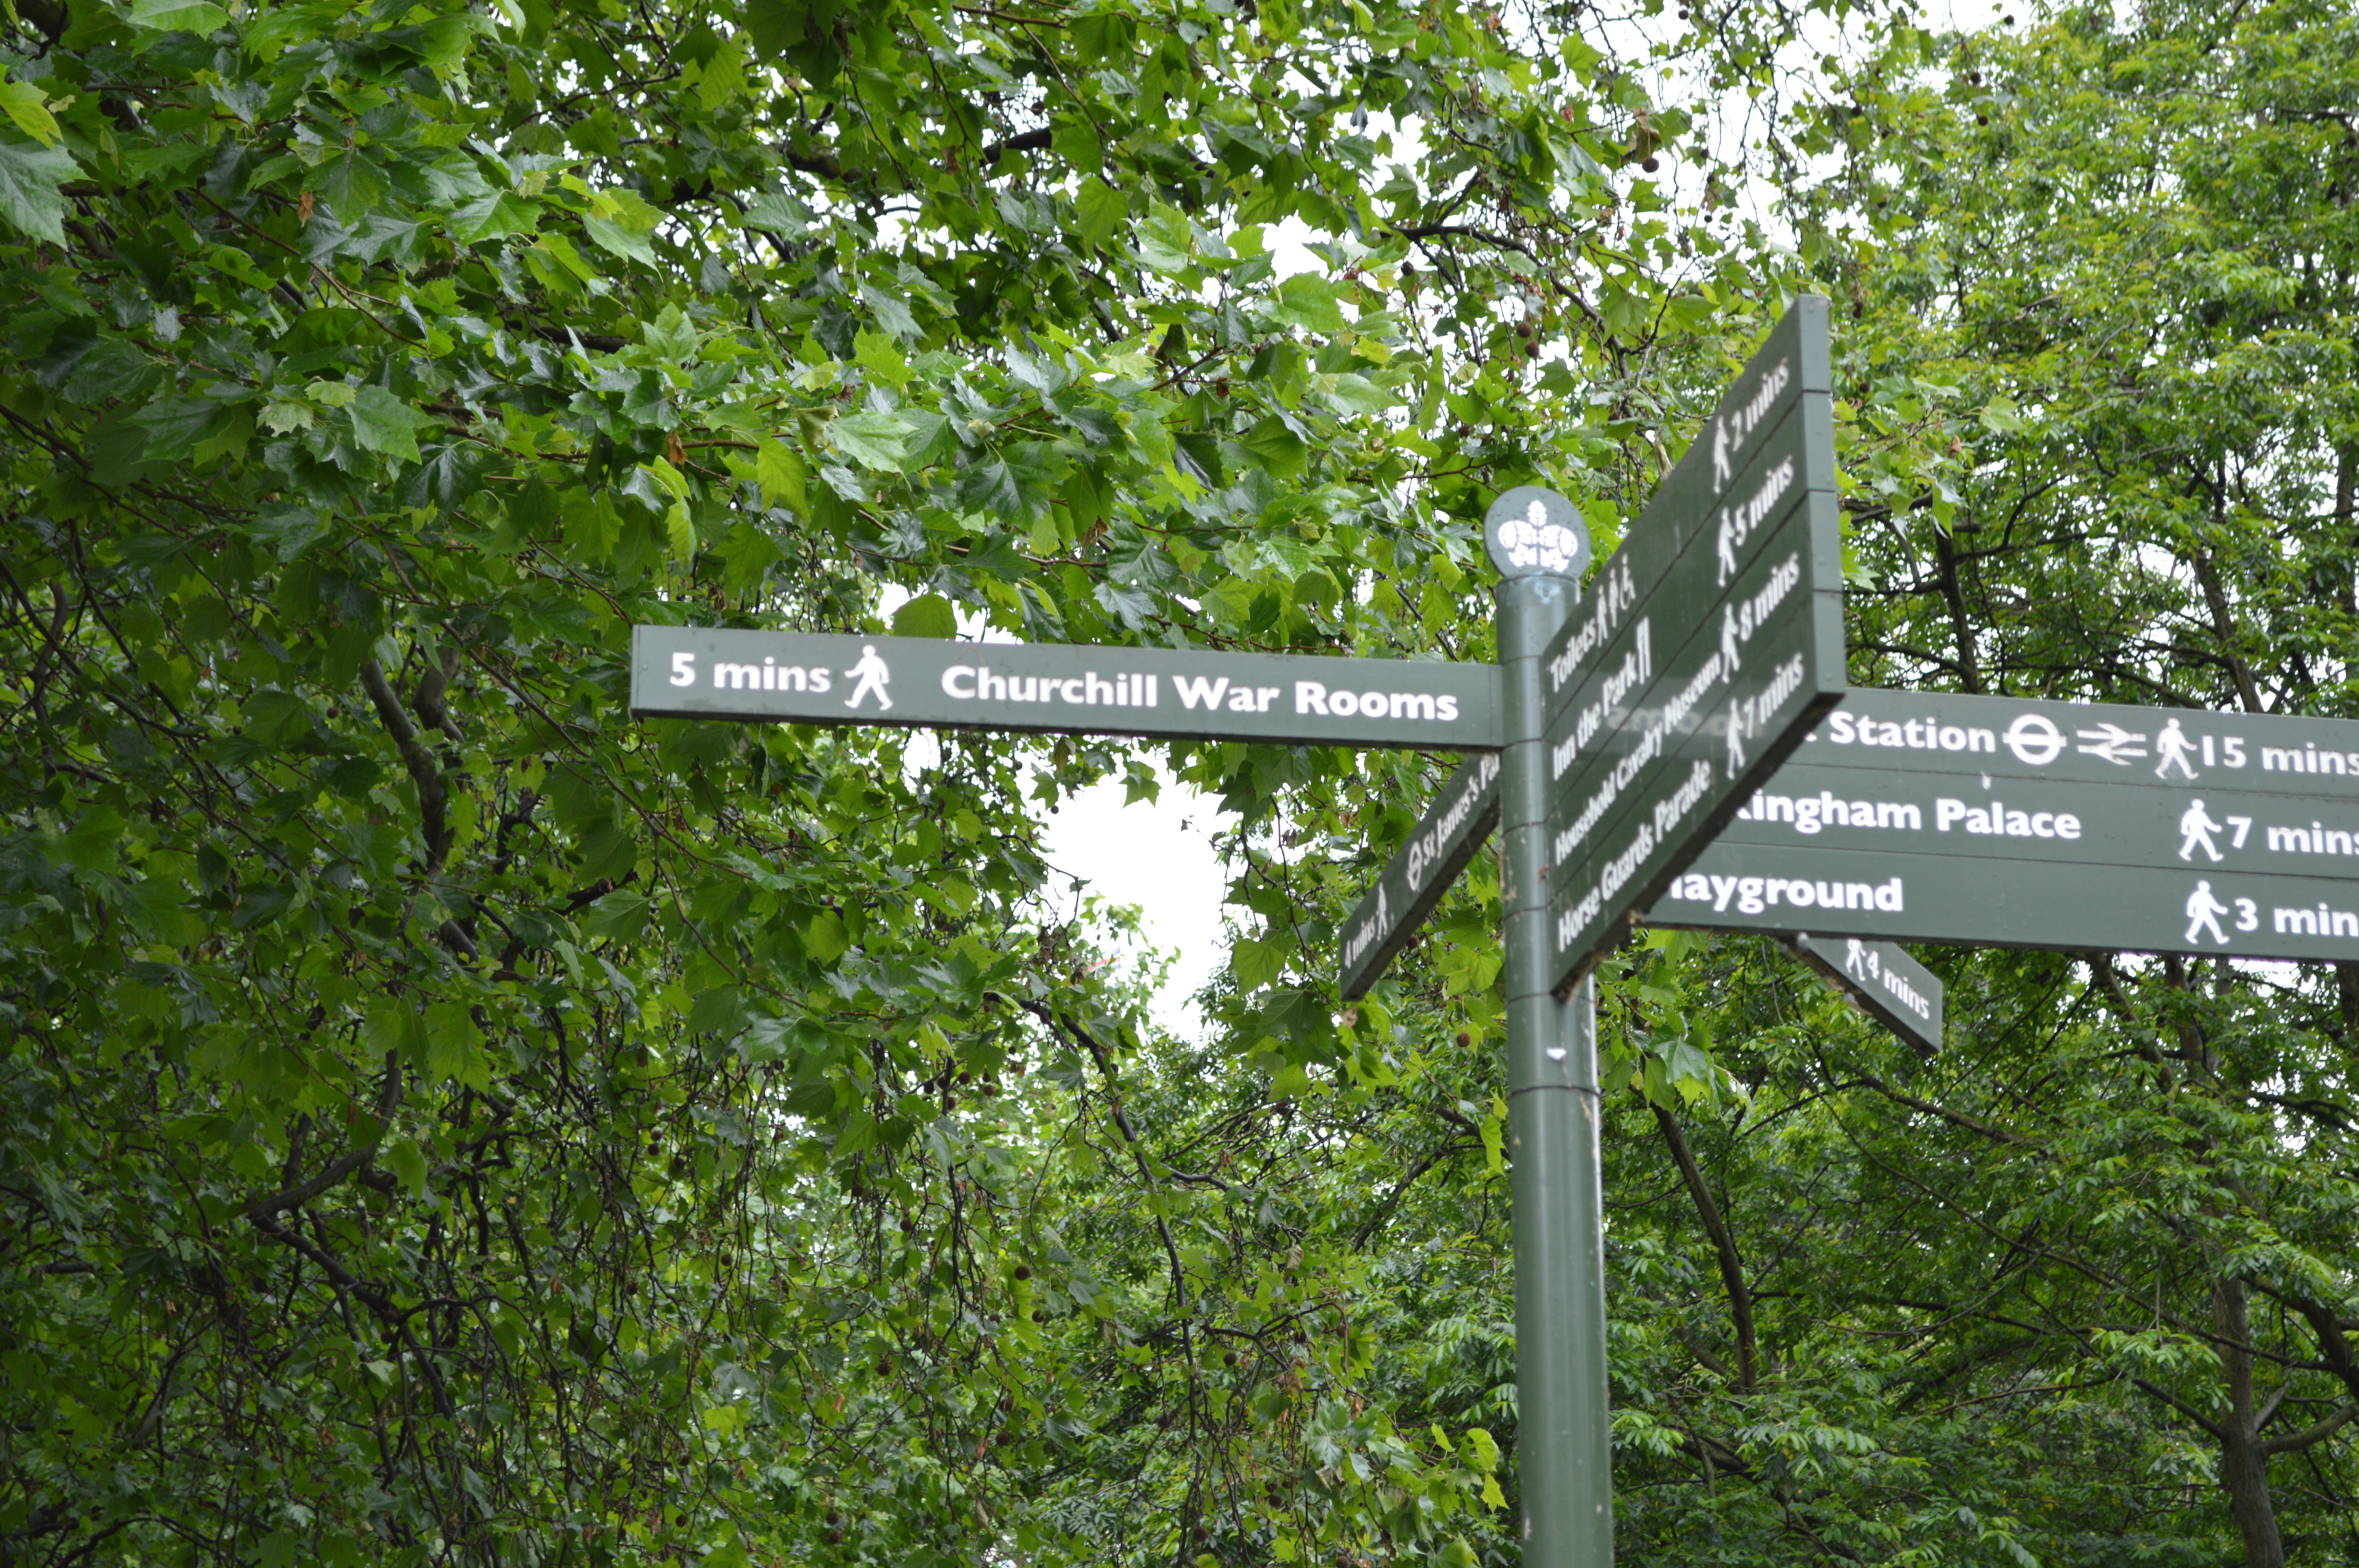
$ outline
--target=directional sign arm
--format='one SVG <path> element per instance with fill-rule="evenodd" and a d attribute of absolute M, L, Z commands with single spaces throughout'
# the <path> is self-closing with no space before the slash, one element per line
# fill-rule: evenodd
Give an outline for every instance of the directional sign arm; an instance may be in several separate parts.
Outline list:
<path fill-rule="evenodd" d="M 634 627 L 631 707 L 636 716 L 1195 738 L 1443 751 L 1495 750 L 1500 743 L 1498 671 L 1495 665 L 1466 662 L 1229 653 L 1068 644 L 973 643 L 913 638 L 644 625 Z"/>
<path fill-rule="evenodd" d="M 1347 1002 L 1364 995 L 1397 955 L 1414 941 L 1423 922 L 1497 826 L 1499 816 L 1501 762 L 1495 752 L 1469 758 L 1440 791 L 1434 805 L 1403 847 L 1392 858 L 1344 925 L 1341 965 L 1341 994 Z"/>
<path fill-rule="evenodd" d="M 1819 931 L 2007 947 L 2179 953 L 2315 961 L 2359 961 L 2359 723 L 2344 720 L 1855 689 L 1779 770 L 1742 803 L 1716 840 L 1661 889 L 1644 916 L 1651 924 L 1707 928 Z"/>
<path fill-rule="evenodd" d="M 1930 1055 L 1940 1051 L 1943 1031 L 1944 988 L 1939 979 L 1895 944 L 1868 938 L 1826 936 L 1797 932 L 1784 937 L 1790 951 L 1917 1049 Z"/>

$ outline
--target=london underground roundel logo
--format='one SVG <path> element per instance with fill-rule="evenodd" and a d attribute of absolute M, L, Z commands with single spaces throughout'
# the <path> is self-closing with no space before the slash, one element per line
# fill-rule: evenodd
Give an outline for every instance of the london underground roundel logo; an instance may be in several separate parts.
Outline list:
<path fill-rule="evenodd" d="M 2043 766 L 2054 761 L 2064 749 L 2065 738 L 2051 721 L 2038 713 L 2026 713 L 2017 718 L 2000 737 L 2019 761 L 2027 765 Z"/>

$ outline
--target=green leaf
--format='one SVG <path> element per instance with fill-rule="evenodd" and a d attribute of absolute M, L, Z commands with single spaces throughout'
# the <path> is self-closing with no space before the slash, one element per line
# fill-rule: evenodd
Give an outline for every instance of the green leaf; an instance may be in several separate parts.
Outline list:
<path fill-rule="evenodd" d="M 1308 466 L 1308 449 L 1279 416 L 1272 416 L 1258 422 L 1245 437 L 1243 444 L 1272 475 L 1282 480 L 1299 477 Z"/>
<path fill-rule="evenodd" d="M 833 1146 L 835 1156 L 841 1158 L 860 1152 L 875 1145 L 877 1141 L 877 1124 L 875 1116 L 864 1109 L 852 1113 L 845 1120 Z"/>
<path fill-rule="evenodd" d="M 734 1034 L 745 1027 L 748 1014 L 740 989 L 733 985 L 712 988 L 698 993 L 692 1000 L 687 1025 L 691 1032 Z"/>
<path fill-rule="evenodd" d="M 1347 328 L 1339 304 L 1340 286 L 1316 275 L 1306 273 L 1286 278 L 1277 285 L 1268 313 L 1276 323 L 1326 334 L 1341 333 Z"/>
<path fill-rule="evenodd" d="M 541 205 L 510 191 L 495 191 L 454 210 L 449 221 L 450 233 L 462 243 L 473 244 L 486 240 L 535 232 L 538 226 Z"/>
<path fill-rule="evenodd" d="M 132 423 L 147 433 L 148 440 L 142 453 L 142 461 L 173 461 L 188 457 L 195 444 L 223 410 L 223 405 L 203 396 L 179 395 L 163 397 L 146 406 L 132 416 Z"/>
<path fill-rule="evenodd" d="M 849 949 L 849 939 L 842 918 L 833 910 L 825 910 L 813 916 L 804 927 L 804 948 L 810 957 L 821 963 L 831 963 Z"/>
<path fill-rule="evenodd" d="M 875 379 L 897 390 L 907 385 L 914 374 L 896 339 L 890 336 L 863 329 L 855 336 L 854 359 Z"/>
<path fill-rule="evenodd" d="M 759 58 L 776 59 L 803 44 L 810 0 L 747 0 L 745 12 L 748 32 Z"/>
<path fill-rule="evenodd" d="M 1077 200 L 1079 228 L 1083 238 L 1092 244 L 1103 246 L 1123 231 L 1129 222 L 1127 197 L 1097 175 L 1090 175 L 1082 183 Z"/>
<path fill-rule="evenodd" d="M 860 299 L 871 309 L 879 324 L 896 336 L 905 340 L 914 339 L 919 335 L 919 326 L 908 306 L 897 295 L 871 282 L 863 282 L 860 290 Z"/>
<path fill-rule="evenodd" d="M 481 1033 L 464 1005 L 455 1002 L 437 1002 L 426 1009 L 427 1068 L 429 1078 L 436 1082 L 459 1081 L 483 1089 L 490 1087 L 481 1054 Z"/>
<path fill-rule="evenodd" d="M 2015 402 L 2004 393 L 1993 395 L 1981 412 L 1980 418 L 1984 427 L 1996 433 L 2010 434 L 2021 431 L 2026 424 Z"/>
<path fill-rule="evenodd" d="M 592 938 L 628 942 L 636 939 L 647 928 L 650 902 L 642 893 L 618 889 L 601 897 L 581 923 L 584 935 Z"/>
<path fill-rule="evenodd" d="M 658 258 L 647 240 L 642 235 L 593 214 L 584 214 L 582 222 L 589 239 L 600 248 L 626 260 L 635 261 L 652 268 L 659 265 Z"/>
<path fill-rule="evenodd" d="M 389 190 L 386 178 L 376 163 L 355 147 L 347 150 L 324 166 L 313 184 L 332 211 L 347 223 L 359 223 Z"/>
<path fill-rule="evenodd" d="M 60 187 L 80 172 L 74 159 L 61 147 L 45 147 L 10 136 L 0 136 L 0 216 L 18 231 L 55 244 L 64 243 L 62 222 L 64 201 Z"/>
<path fill-rule="evenodd" d="M 1275 981 L 1283 971 L 1287 945 L 1279 939 L 1240 938 L 1232 946 L 1231 966 L 1240 987 L 1246 990 L 1257 989 Z"/>
<path fill-rule="evenodd" d="M 422 1196 L 426 1189 L 429 1169 L 427 1161 L 416 1143 L 411 1139 L 402 1138 L 383 1151 L 383 1162 L 389 1171 L 415 1195 Z"/>
<path fill-rule="evenodd" d="M 1164 203 L 1155 202 L 1147 219 L 1136 226 L 1135 242 L 1139 260 L 1150 269 L 1174 276 L 1187 270 L 1191 265 L 1193 232 L 1185 216 Z"/>
<path fill-rule="evenodd" d="M 928 593 L 913 598 L 902 605 L 893 617 L 892 628 L 894 635 L 948 640 L 957 637 L 958 628 L 955 614 L 950 602 L 940 594 Z"/>
<path fill-rule="evenodd" d="M 201 0 L 130 0 L 121 12 L 125 21 L 140 28 L 161 31 L 184 31 L 209 33 L 225 25 L 229 15 L 222 6 Z"/>
<path fill-rule="evenodd" d="M 122 816 L 103 806 L 86 812 L 70 832 L 51 844 L 49 855 L 54 862 L 90 873 L 111 874 L 117 869 L 117 854 L 124 827 Z"/>
<path fill-rule="evenodd" d="M 1399 399 L 1386 388 L 1355 373 L 1344 372 L 1334 375 L 1331 385 L 1325 389 L 1325 395 L 1339 410 L 1350 414 L 1364 416 L 1385 414 L 1399 405 Z"/>
<path fill-rule="evenodd" d="M 415 461 L 420 457 L 416 438 L 420 431 L 440 429 L 440 420 L 417 410 L 381 386 L 371 384 L 354 389 L 351 415 L 355 442 L 364 449 Z"/>
<path fill-rule="evenodd" d="M 0 108 L 19 129 L 45 147 L 55 147 L 60 140 L 59 128 L 41 91 L 30 82 L 12 81 L 0 84 Z"/>
<path fill-rule="evenodd" d="M 837 418 L 827 427 L 830 444 L 866 467 L 883 472 L 899 472 L 906 452 L 907 433 L 897 416 L 868 410 Z"/>
<path fill-rule="evenodd" d="M 781 441 L 765 438 L 756 445 L 756 477 L 766 502 L 775 504 L 782 502 L 799 512 L 807 509 L 808 470 L 799 456 Z"/>
<path fill-rule="evenodd" d="M 695 358 L 700 343 L 700 334 L 693 321 L 674 303 L 668 303 L 656 317 L 642 326 L 642 341 L 651 351 L 667 360 L 685 362 Z"/>
<path fill-rule="evenodd" d="M 372 1057 L 380 1060 L 389 1054 L 404 1060 L 422 1063 L 425 1042 L 422 1019 L 415 1008 L 399 997 L 379 997 L 370 1003 L 364 1024 L 364 1040 Z"/>

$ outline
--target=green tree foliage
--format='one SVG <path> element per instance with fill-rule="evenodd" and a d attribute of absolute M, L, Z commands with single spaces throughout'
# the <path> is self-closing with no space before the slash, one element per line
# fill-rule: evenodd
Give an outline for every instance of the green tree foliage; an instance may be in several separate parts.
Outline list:
<path fill-rule="evenodd" d="M 0 92 L 0 1541 L 40 1563 L 1513 1563 L 1517 1479 L 1495 877 L 1478 862 L 1411 960 L 1353 1011 L 1330 989 L 1336 920 L 1418 813 L 1443 762 L 1237 745 L 1169 749 L 1168 763 L 1235 808 L 1234 947 L 1192 1044 L 1146 1022 L 1123 915 L 1072 904 L 1038 852 L 1043 808 L 1138 760 L 1106 743 L 634 722 L 622 708 L 628 626 L 666 622 L 1484 658 L 1488 589 L 1469 520 L 1498 486 L 1538 478 L 1582 502 L 1603 551 L 1791 289 L 1834 294 L 1856 680 L 1880 684 L 2352 714 L 2354 25 L 2332 5 L 2033 16 L 1959 37 L 1836 5 L 1846 53 L 1802 71 L 1789 12 L 1377 3 L 499 5 L 12 0 Z M 1951 953 L 1951 1047 L 1921 1063 L 1756 942 L 1658 935 L 1608 965 L 1602 991 L 1621 1552 L 1633 1561 L 1978 1563 L 2359 1561 L 2350 1088 L 2359 975 Z M 1746 176 L 1767 172 L 1792 248 L 1734 211 Z"/>
<path fill-rule="evenodd" d="M 631 722 L 621 705 L 630 624 L 700 621 L 950 634 L 962 613 L 1025 638 L 1484 656 L 1486 599 L 1468 519 L 1497 484 L 1546 474 L 1612 520 L 1775 308 L 1775 289 L 1712 226 L 1674 227 L 1672 172 L 1702 167 L 1685 116 L 1573 21 L 1430 4 L 624 4 L 18 0 L 8 8 L 0 156 L 0 462 L 5 462 L 5 1007 L 0 1540 L 39 1562 L 1157 1560 L 1201 1538 L 1296 1556 L 1390 1540 L 1460 1558 L 1502 1542 L 1499 1208 L 1478 1181 L 1471 1246 L 1430 1261 L 1464 1309 L 1442 1330 L 1406 1264 L 1370 1268 L 1365 1161 L 1495 1165 L 1487 957 L 1470 925 L 1448 1005 L 1470 1028 L 1441 1070 L 1397 1043 L 1384 1008 L 1339 1025 L 1323 981 L 1343 872 L 1256 849 L 1239 888 L 1251 918 L 1212 1058 L 1158 1058 L 1078 925 L 1049 906 L 1033 811 L 1121 762 L 1108 746 Z M 1253 819 L 1397 832 L 1428 763 L 1220 747 L 1175 758 Z M 1768 70 L 1751 18 L 1681 44 L 1729 82 Z M 1461 1395 L 1370 1401 L 1372 1366 L 1415 1384 L 1423 1334 Z M 1281 224 L 1320 238 L 1319 266 L 1280 276 L 1272 248 Z"/>
<path fill-rule="evenodd" d="M 2351 1562 L 2359 1485 L 2359 1298 L 2354 1292 L 2352 1138 L 2359 972 L 2093 957 L 1950 957 L 1951 1048 L 1931 1064 L 1767 986 L 1759 957 L 1734 946 L 1625 1003 L 1625 1028 L 1658 1031 L 1676 981 L 1745 1094 L 1626 1118 L 1624 1182 L 1690 1197 L 1690 1213 L 1644 1219 L 1624 1245 L 1659 1241 L 1676 1309 L 1650 1337 L 1653 1379 L 1677 1416 L 1651 1437 L 1670 1476 L 1704 1484 L 1659 1514 L 1662 1542 L 1880 1556 L 1934 1550 L 2059 1561 Z M 1843 349 L 1856 438 L 1847 458 L 1853 677 L 1885 686 L 2353 717 L 2354 478 L 2359 406 L 2354 373 L 2355 36 L 2348 8 L 2291 4 L 2244 9 L 2149 7 L 2132 24 L 2079 6 L 1966 37 L 1896 36 L 1835 81 L 1796 152 L 1817 155 L 1789 207 L 1801 247 L 1852 318 Z"/>

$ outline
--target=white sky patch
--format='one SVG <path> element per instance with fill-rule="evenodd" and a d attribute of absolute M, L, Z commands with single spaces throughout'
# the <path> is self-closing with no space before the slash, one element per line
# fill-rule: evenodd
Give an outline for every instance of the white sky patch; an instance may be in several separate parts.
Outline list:
<path fill-rule="evenodd" d="M 1190 1000 L 1224 963 L 1229 941 L 1223 907 L 1229 882 L 1212 837 L 1235 824 L 1221 816 L 1216 800 L 1162 774 L 1158 798 L 1125 805 L 1126 785 L 1120 778 L 1108 779 L 1068 800 L 1050 819 L 1043 846 L 1052 871 L 1049 894 L 1061 912 L 1091 894 L 1140 910 L 1142 933 L 1151 951 L 1123 955 L 1120 960 L 1132 973 L 1153 973 L 1158 952 L 1173 958 L 1150 1010 L 1159 1026 L 1186 1040 L 1202 1039 L 1202 1018 Z"/>
<path fill-rule="evenodd" d="M 1217 799 L 1175 779 L 1158 765 L 1158 798 L 1125 805 L 1126 780 L 1112 776 L 1064 801 L 1050 817 L 1041 845 L 1051 871 L 1044 900 L 1060 919 L 1081 914 L 1090 897 L 1139 909 L 1145 946 L 1115 958 L 1131 977 L 1151 976 L 1166 957 L 1171 960 L 1149 1008 L 1158 1025 L 1191 1042 L 1203 1038 L 1202 1019 L 1190 1000 L 1224 962 L 1228 945 L 1223 907 L 1229 881 L 1214 844 L 1214 834 L 1232 832 L 1237 824 L 1221 812 Z M 905 776 L 914 783 L 940 763 L 940 742 L 932 731 L 910 732 L 902 755 Z M 964 607 L 954 606 L 963 639 L 992 643 L 1021 641 L 989 626 Z M 880 589 L 879 614 L 886 621 L 915 594 L 889 582 Z"/>

